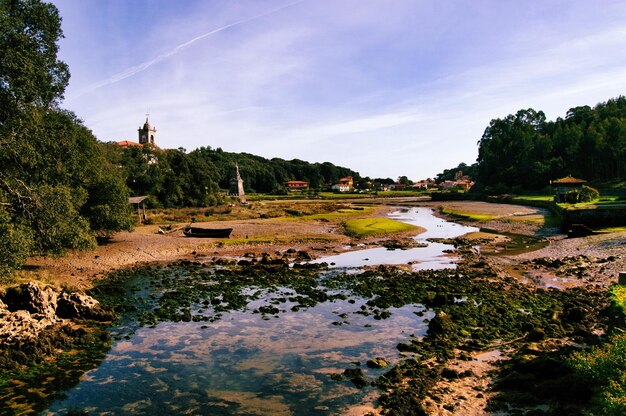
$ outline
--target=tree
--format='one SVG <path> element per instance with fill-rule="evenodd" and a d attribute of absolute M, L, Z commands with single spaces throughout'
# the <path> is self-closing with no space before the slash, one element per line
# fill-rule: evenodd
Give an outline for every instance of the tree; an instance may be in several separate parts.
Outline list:
<path fill-rule="evenodd" d="M 93 234 L 131 228 L 130 211 L 127 199 L 128 193 L 118 169 L 107 163 L 94 136 L 73 113 L 56 108 L 69 79 L 68 67 L 57 59 L 58 41 L 62 36 L 60 16 L 55 6 L 36 0 L 0 0 L 0 231 L 2 235 L 0 246 L 0 270 L 4 273 L 19 266 L 32 253 L 60 253 L 69 248 L 85 249 L 96 246 Z"/>
<path fill-rule="evenodd" d="M 36 0 L 25 1 L 11 0 L 0 0 L 0 72 L 0 126 L 4 126 L 10 118 L 21 116 L 31 106 L 38 108 L 49 108 L 55 105 L 62 97 L 69 79 L 69 70 L 65 63 L 57 59 L 58 40 L 63 37 L 59 13 L 54 5 Z"/>

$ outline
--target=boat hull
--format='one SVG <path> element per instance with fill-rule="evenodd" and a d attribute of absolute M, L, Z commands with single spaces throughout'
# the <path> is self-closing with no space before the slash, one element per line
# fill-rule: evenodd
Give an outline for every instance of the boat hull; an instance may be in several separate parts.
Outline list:
<path fill-rule="evenodd" d="M 188 237 L 205 238 L 228 238 L 231 232 L 232 232 L 232 228 L 215 229 L 196 227 L 185 227 L 183 230 L 184 235 Z"/>

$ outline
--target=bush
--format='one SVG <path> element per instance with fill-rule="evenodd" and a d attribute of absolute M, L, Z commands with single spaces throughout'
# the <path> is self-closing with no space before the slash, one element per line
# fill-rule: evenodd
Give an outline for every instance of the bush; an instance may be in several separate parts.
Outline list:
<path fill-rule="evenodd" d="M 570 365 L 576 373 L 589 381 L 591 385 L 595 386 L 595 398 L 596 414 L 609 415 L 626 415 L 626 334 L 614 338 L 608 343 L 602 346 L 593 348 L 591 350 L 574 353 L 569 360 Z"/>
<path fill-rule="evenodd" d="M 600 195 L 599 191 L 597 189 L 584 185 L 581 193 L 580 194 L 579 199 L 580 197 L 580 202 L 591 202 L 598 199 Z"/>
<path fill-rule="evenodd" d="M 564 202 L 570 204 L 575 204 L 579 202 L 579 200 L 580 196 L 578 191 L 576 190 L 571 190 L 567 192 L 566 192 L 564 196 Z"/>

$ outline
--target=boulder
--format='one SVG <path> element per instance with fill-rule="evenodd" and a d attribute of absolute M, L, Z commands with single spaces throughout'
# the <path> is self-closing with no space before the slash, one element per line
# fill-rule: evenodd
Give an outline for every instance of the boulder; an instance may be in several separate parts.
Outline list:
<path fill-rule="evenodd" d="M 69 319 L 73 319 L 77 318 L 82 319 L 90 319 L 103 321 L 112 319 L 112 315 L 108 312 L 102 309 L 98 301 L 87 295 L 76 293 L 63 292 L 58 298 L 57 303 L 56 315 L 61 318 Z"/>
<path fill-rule="evenodd" d="M 380 369 L 385 368 L 389 365 L 388 361 L 384 358 L 380 357 L 376 357 L 376 358 L 367 361 L 367 364 L 366 362 L 368 368 Z"/>
<path fill-rule="evenodd" d="M 454 324 L 452 320 L 449 315 L 444 312 L 438 312 L 436 316 L 429 322 L 428 329 L 428 335 L 432 335 L 436 336 L 440 335 L 444 336 L 450 334 L 454 328 Z"/>
<path fill-rule="evenodd" d="M 57 292 L 49 286 L 43 289 L 35 282 L 28 282 L 16 287 L 8 288 L 4 299 L 9 311 L 25 310 L 33 314 L 39 314 L 52 320 L 55 316 L 55 312 L 57 307 Z"/>

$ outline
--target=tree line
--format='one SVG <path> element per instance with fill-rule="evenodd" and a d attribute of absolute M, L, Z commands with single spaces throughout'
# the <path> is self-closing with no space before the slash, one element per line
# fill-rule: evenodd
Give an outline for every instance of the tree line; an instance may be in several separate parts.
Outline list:
<path fill-rule="evenodd" d="M 352 176 L 357 182 L 360 178 L 358 172 L 326 162 L 322 163 L 311 163 L 296 159 L 287 161 L 279 158 L 268 159 L 247 153 L 236 153 L 226 152 L 219 148 L 201 147 L 190 152 L 181 149 L 160 149 L 153 146 L 134 146 L 123 148 L 114 143 L 103 143 L 102 147 L 110 164 L 118 167 L 132 195 L 149 195 L 152 206 L 161 207 L 197 207 L 217 205 L 224 202 L 231 181 L 235 178 L 237 165 L 244 183 L 245 191 L 249 193 L 286 194 L 286 181 L 295 180 L 307 181 L 312 190 L 323 190 L 330 184 L 337 183 L 341 177 Z"/>
<path fill-rule="evenodd" d="M 545 188 L 552 180 L 570 175 L 593 182 L 602 182 L 621 181 L 626 179 L 626 97 L 620 96 L 598 104 L 594 107 L 582 106 L 571 108 L 564 118 L 559 117 L 554 121 L 547 121 L 544 112 L 531 109 L 521 110 L 502 119 L 493 119 L 478 142 L 477 174 L 475 179 L 484 186 L 486 192 L 503 192 L 519 190 L 531 190 Z"/>

